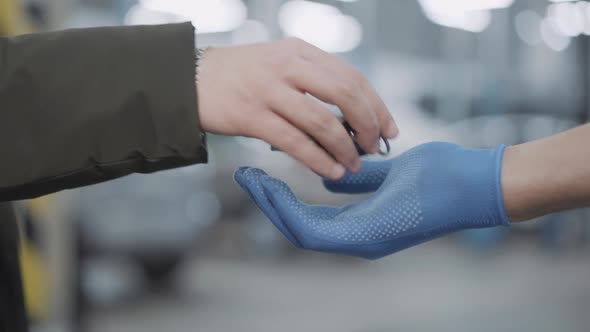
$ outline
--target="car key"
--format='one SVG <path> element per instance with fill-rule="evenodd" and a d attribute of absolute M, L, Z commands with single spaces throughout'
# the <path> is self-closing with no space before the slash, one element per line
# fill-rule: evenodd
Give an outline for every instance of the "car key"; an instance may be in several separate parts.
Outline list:
<path fill-rule="evenodd" d="M 358 144 L 354 138 L 355 136 L 355 132 L 348 122 L 344 121 L 343 120 L 342 124 L 351 138 L 352 138 L 356 149 L 359 155 L 362 156 L 369 154 L 361 148 L 363 147 Z M 378 154 L 384 156 L 389 154 L 390 150 L 390 145 L 387 139 L 380 135 L 380 140 L 384 143 L 384 148 L 383 150 L 381 144 L 379 144 Z M 281 151 L 281 150 L 271 145 L 271 151 Z M 315 139 L 311 138 L 312 140 L 326 151 L 326 149 L 321 146 Z"/>

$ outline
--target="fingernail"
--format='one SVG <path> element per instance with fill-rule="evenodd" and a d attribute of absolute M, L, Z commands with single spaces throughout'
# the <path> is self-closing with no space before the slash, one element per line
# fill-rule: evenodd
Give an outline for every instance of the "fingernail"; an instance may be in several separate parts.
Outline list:
<path fill-rule="evenodd" d="M 332 172 L 332 178 L 334 179 L 338 179 L 342 177 L 345 173 L 346 171 L 345 167 L 340 164 L 336 164 L 333 169 Z"/>
<path fill-rule="evenodd" d="M 398 127 L 396 126 L 394 122 L 390 122 L 390 123 L 387 127 L 385 134 L 387 138 L 394 138 L 398 135 L 399 131 Z"/>

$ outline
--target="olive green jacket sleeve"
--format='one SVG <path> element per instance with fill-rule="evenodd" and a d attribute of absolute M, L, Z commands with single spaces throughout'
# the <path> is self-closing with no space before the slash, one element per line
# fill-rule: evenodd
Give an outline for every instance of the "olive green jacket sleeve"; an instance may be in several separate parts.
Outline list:
<path fill-rule="evenodd" d="M 0 201 L 30 198 L 61 190 L 105 181 L 135 172 L 146 173 L 207 161 L 205 135 L 200 129 L 195 85 L 194 30 L 190 23 L 154 26 L 117 27 L 82 29 L 0 38 Z"/>

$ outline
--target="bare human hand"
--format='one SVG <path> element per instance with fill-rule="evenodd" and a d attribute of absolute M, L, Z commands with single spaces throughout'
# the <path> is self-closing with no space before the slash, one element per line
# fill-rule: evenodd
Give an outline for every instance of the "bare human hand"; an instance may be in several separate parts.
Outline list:
<path fill-rule="evenodd" d="M 203 130 L 218 134 L 253 137 L 261 139 L 280 149 L 306 165 L 320 175 L 335 179 L 344 175 L 345 168 L 356 173 L 360 168 L 360 159 L 351 138 L 334 114 L 307 94 L 339 108 L 355 132 L 355 139 L 364 150 L 370 153 L 376 153 L 380 135 L 390 139 L 397 135 L 398 129 L 392 117 L 381 99 L 363 76 L 349 64 L 299 39 L 291 38 L 273 42 L 249 45 L 209 49 L 201 61 L 197 86 L 199 115 Z M 317 141 L 322 147 L 318 146 L 310 137 Z"/>

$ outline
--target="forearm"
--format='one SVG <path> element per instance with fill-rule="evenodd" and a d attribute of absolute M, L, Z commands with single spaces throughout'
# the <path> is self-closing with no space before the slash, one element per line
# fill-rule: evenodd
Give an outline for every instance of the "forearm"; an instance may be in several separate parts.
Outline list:
<path fill-rule="evenodd" d="M 61 190 L 109 180 L 135 172 L 149 172 L 206 161 L 206 152 L 198 117 L 194 81 L 194 33 L 190 23 L 160 26 L 114 27 L 74 30 L 0 38 L 0 154 L 3 158 L 0 168 L 0 201 L 29 198 Z"/>
<path fill-rule="evenodd" d="M 590 206 L 590 125 L 586 125 L 546 138 L 510 147 L 505 150 L 502 168 L 502 187 L 505 210 L 510 219 L 515 222 L 527 220 L 550 213 L 579 207 Z"/>

